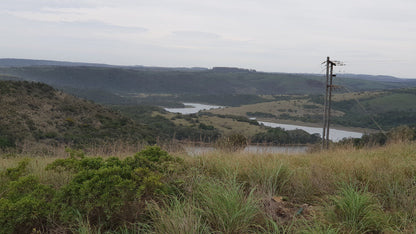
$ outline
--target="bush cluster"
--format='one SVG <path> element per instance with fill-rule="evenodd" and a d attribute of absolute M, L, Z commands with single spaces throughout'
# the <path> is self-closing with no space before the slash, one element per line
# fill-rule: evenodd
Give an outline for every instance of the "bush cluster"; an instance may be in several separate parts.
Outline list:
<path fill-rule="evenodd" d="M 1 174 L 0 209 L 5 212 L 0 212 L 0 233 L 28 233 L 34 229 L 41 230 L 52 223 L 59 223 L 68 227 L 82 220 L 86 221 L 91 225 L 100 225 L 105 228 L 110 228 L 120 226 L 124 223 L 139 219 L 144 213 L 145 201 L 149 199 L 155 200 L 168 194 L 176 193 L 178 186 L 167 175 L 175 172 L 181 163 L 180 159 L 173 157 L 157 146 L 147 148 L 131 157 L 127 157 L 123 160 L 113 157 L 105 159 L 98 157 L 87 157 L 80 151 L 68 150 L 70 157 L 65 159 L 59 159 L 50 164 L 45 168 L 56 173 L 67 173 L 72 177 L 68 183 L 56 188 L 41 184 L 38 178 L 28 174 L 28 160 L 21 161 L 17 167 L 8 169 Z"/>

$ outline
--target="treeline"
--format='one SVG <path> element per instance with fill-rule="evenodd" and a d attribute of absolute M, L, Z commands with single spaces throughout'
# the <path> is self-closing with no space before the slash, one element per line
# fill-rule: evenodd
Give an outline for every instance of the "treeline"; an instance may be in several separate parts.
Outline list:
<path fill-rule="evenodd" d="M 390 142 L 396 143 L 397 142 L 405 142 L 416 141 L 416 124 L 411 125 L 404 125 L 393 128 L 387 132 L 382 132 L 367 134 L 364 135 L 360 138 L 344 139 L 335 145 L 352 145 L 357 148 L 377 146 L 382 146 Z"/>
<path fill-rule="evenodd" d="M 196 115 L 184 115 L 178 114 L 173 118 L 181 118 L 186 119 L 192 124 L 188 126 L 177 125 L 171 120 L 161 115 L 167 112 L 163 109 L 155 106 L 113 106 L 112 108 L 127 116 L 137 122 L 143 124 L 157 134 L 156 137 L 162 140 L 172 140 L 170 139 L 184 140 L 200 142 L 215 142 L 221 134 L 219 131 L 212 126 L 209 126 L 199 123 Z"/>
<path fill-rule="evenodd" d="M 278 128 L 270 128 L 264 133 L 259 133 L 255 135 L 251 138 L 251 143 L 264 143 L 278 145 L 303 144 L 313 144 L 319 142 L 321 139 L 319 134 L 310 134 L 303 130 L 298 129 L 294 130 L 285 130 L 281 128 L 277 127 Z"/>

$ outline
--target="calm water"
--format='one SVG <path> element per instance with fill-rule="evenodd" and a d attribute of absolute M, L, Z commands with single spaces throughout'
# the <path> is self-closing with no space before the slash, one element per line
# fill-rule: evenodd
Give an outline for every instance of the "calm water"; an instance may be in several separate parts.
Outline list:
<path fill-rule="evenodd" d="M 166 111 L 174 113 L 188 114 L 192 114 L 197 113 L 202 110 L 206 110 L 222 108 L 224 107 L 222 106 L 208 105 L 196 103 L 182 103 L 187 107 L 183 108 L 165 108 Z"/>
<path fill-rule="evenodd" d="M 259 123 L 266 125 L 264 126 L 275 127 L 273 128 L 278 127 L 288 130 L 301 129 L 311 134 L 313 134 L 317 133 L 321 135 L 322 135 L 322 128 L 314 127 L 309 127 L 296 125 L 282 124 L 267 122 L 259 121 Z M 331 128 L 329 132 L 329 137 L 331 141 L 337 142 L 343 139 L 344 138 L 359 138 L 364 134 L 357 132 L 347 131 L 335 129 Z"/>
<path fill-rule="evenodd" d="M 197 113 L 202 110 L 216 109 L 221 108 L 225 108 L 222 106 L 208 105 L 196 103 L 185 103 L 183 104 L 188 107 L 182 108 L 166 108 L 164 109 L 170 112 L 185 114 L 190 114 Z M 283 124 L 268 122 L 259 121 L 259 123 L 263 124 L 270 127 L 279 127 L 288 130 L 301 129 L 311 134 L 318 133 L 320 136 L 322 133 L 322 128 L 315 127 L 311 127 L 295 125 Z M 363 134 L 359 132 L 345 131 L 331 128 L 329 136 L 330 140 L 337 142 L 345 138 L 360 138 Z"/>

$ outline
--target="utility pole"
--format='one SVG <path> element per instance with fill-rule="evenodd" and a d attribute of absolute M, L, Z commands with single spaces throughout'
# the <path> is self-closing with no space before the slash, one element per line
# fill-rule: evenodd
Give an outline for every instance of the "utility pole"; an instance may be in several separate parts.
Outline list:
<path fill-rule="evenodd" d="M 331 105 L 332 91 L 333 85 L 332 83 L 333 79 L 336 75 L 333 74 L 333 67 L 337 65 L 336 62 L 331 61 L 329 57 L 327 57 L 326 64 L 326 91 L 324 103 L 323 124 L 322 145 L 322 149 L 328 149 L 329 145 L 329 137 L 330 119 Z"/>

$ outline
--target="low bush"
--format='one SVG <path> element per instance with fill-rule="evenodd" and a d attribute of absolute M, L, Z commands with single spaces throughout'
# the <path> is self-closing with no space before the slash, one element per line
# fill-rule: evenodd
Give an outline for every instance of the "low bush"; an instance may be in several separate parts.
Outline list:
<path fill-rule="evenodd" d="M 49 186 L 41 184 L 35 176 L 31 175 L 26 175 L 27 171 L 28 160 L 24 160 L 19 163 L 17 167 L 9 168 L 1 174 L 1 178 L 2 184 L 0 192 L 0 233 L 28 233 L 34 229 L 41 230 L 47 227 L 48 218 L 52 211 L 53 205 L 51 202 L 54 196 L 54 190 Z"/>
<path fill-rule="evenodd" d="M 179 182 L 174 181 L 173 175 L 183 162 L 179 158 L 173 157 L 158 147 L 152 146 L 145 149 L 132 157 L 128 157 L 123 160 L 113 157 L 105 159 L 98 157 L 86 157 L 82 151 L 68 149 L 69 158 L 56 160 L 46 166 L 46 170 L 52 171 L 51 175 L 65 174 L 70 175 L 68 183 L 54 188 L 50 186 L 41 184 L 35 176 L 29 174 L 28 166 L 29 160 L 23 160 L 15 167 L 5 169 L 0 175 L 0 209 L 5 212 L 0 212 L 0 233 L 27 233 L 33 230 L 41 230 L 52 223 L 70 227 L 71 231 L 74 225 L 82 225 L 90 227 L 99 227 L 110 230 L 121 226 L 127 222 L 134 222 L 140 220 L 145 211 L 145 200 L 159 200 L 166 195 L 175 193 L 179 191 Z"/>
<path fill-rule="evenodd" d="M 74 151 L 70 152 L 71 157 L 67 159 L 59 159 L 47 166 L 47 170 L 64 171 L 73 171 L 75 174 L 72 180 L 58 191 L 55 201 L 58 205 L 61 218 L 64 222 L 72 223 L 76 220 L 78 212 L 92 223 L 92 225 L 99 223 L 111 225 L 117 225 L 119 221 L 125 219 L 124 215 L 126 211 L 124 208 L 129 207 L 138 209 L 137 214 L 143 213 L 142 209 L 144 200 L 147 198 L 157 199 L 154 196 L 166 194 L 171 190 L 165 180 L 164 173 L 173 170 L 181 162 L 158 147 L 149 147 L 144 150 L 131 157 L 129 157 L 123 160 L 113 157 L 107 159 L 86 157 L 81 153 Z M 131 220 L 137 219 L 136 216 L 129 214 Z"/>

